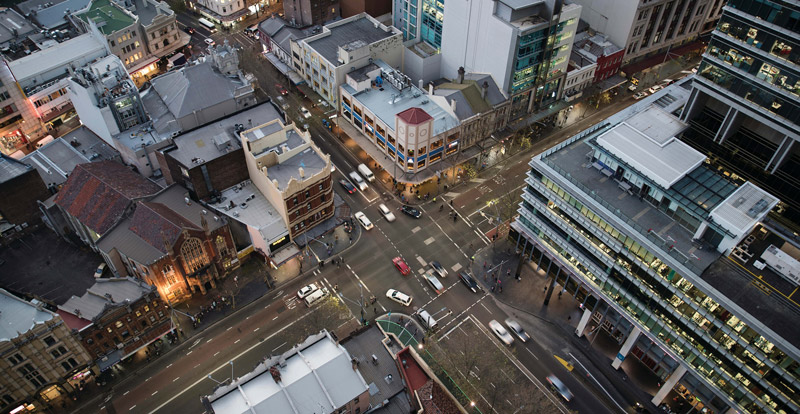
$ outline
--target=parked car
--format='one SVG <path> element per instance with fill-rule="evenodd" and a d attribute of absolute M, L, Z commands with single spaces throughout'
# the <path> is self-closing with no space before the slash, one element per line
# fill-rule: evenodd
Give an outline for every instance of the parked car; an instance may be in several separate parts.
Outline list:
<path fill-rule="evenodd" d="M 463 284 L 469 288 L 472 292 L 476 293 L 481 290 L 474 278 L 465 271 L 459 272 L 459 277 Z"/>
<path fill-rule="evenodd" d="M 660 85 L 655 85 L 648 89 L 648 92 L 652 94 L 664 88 Z"/>
<path fill-rule="evenodd" d="M 301 107 L 300 110 L 301 113 L 303 117 L 307 119 L 311 117 L 312 116 L 310 112 L 305 107 Z"/>
<path fill-rule="evenodd" d="M 637 100 L 641 99 L 647 96 L 649 94 L 645 91 L 641 92 L 639 92 L 633 95 L 633 98 Z"/>
<path fill-rule="evenodd" d="M 364 213 L 359 211 L 355 213 L 355 217 L 365 230 L 369 230 L 373 228 L 373 224 L 371 222 L 366 216 Z"/>
<path fill-rule="evenodd" d="M 356 189 L 350 182 L 345 179 L 343 179 L 339 180 L 339 182 L 344 189 L 350 194 L 354 194 L 357 190 Z"/>
<path fill-rule="evenodd" d="M 210 38 L 207 38 L 203 40 L 207 45 L 211 46 L 215 45 L 215 41 L 214 40 Z"/>
<path fill-rule="evenodd" d="M 101 263 L 97 268 L 94 274 L 94 277 L 97 278 L 101 278 L 103 274 L 106 267 L 106 263 Z"/>
<path fill-rule="evenodd" d="M 276 83 L 275 86 L 280 94 L 284 96 L 289 94 L 287 93 L 289 93 L 287 89 L 280 84 Z"/>
<path fill-rule="evenodd" d="M 386 293 L 386 297 L 392 300 L 405 306 L 409 306 L 412 302 L 412 298 L 410 296 L 395 289 L 389 289 Z"/>
<path fill-rule="evenodd" d="M 332 127 L 333 127 L 331 123 L 328 119 L 322 119 L 321 122 L 324 127 L 330 131 L 332 131 Z"/>
<path fill-rule="evenodd" d="M 398 256 L 393 259 L 393 263 L 398 270 L 400 271 L 402 275 L 407 275 L 411 272 L 409 267 L 402 258 Z"/>
<path fill-rule="evenodd" d="M 388 209 L 385 204 L 379 204 L 378 208 L 379 212 L 383 215 L 387 222 L 392 222 L 396 220 L 396 218 L 392 212 Z"/>
<path fill-rule="evenodd" d="M 444 287 L 440 281 L 436 278 L 436 276 L 429 272 L 426 272 L 423 276 L 429 284 L 433 289 L 437 295 L 442 293 L 444 291 Z"/>
<path fill-rule="evenodd" d="M 447 276 L 448 273 L 446 269 L 437 261 L 432 261 L 428 264 L 431 268 L 438 276 L 443 278 Z"/>
<path fill-rule="evenodd" d="M 493 332 L 505 345 L 509 346 L 513 344 L 514 339 L 511 335 L 500 323 L 495 320 L 491 320 L 488 325 Z"/>
<path fill-rule="evenodd" d="M 547 380 L 550 384 L 565 400 L 569 402 L 573 398 L 573 394 L 570 391 L 556 376 L 551 374 L 551 375 L 547 377 Z"/>
<path fill-rule="evenodd" d="M 515 334 L 523 343 L 529 341 L 530 337 L 516 320 L 510 318 L 505 320 L 505 323 L 509 330 Z"/>
<path fill-rule="evenodd" d="M 417 219 L 421 218 L 422 213 L 421 212 L 421 211 L 417 209 L 407 205 L 404 205 L 401 207 L 401 211 L 406 214 Z"/>
<path fill-rule="evenodd" d="M 297 293 L 297 295 L 299 299 L 303 299 L 320 288 L 317 285 L 312 283 L 300 289 Z"/>
<path fill-rule="evenodd" d="M 191 27 L 187 26 L 182 29 L 188 34 L 192 35 L 195 31 L 195 29 Z"/>
<path fill-rule="evenodd" d="M 368 187 L 367 183 L 364 180 L 356 171 L 353 171 L 348 174 L 358 188 L 362 191 L 366 190 Z"/>

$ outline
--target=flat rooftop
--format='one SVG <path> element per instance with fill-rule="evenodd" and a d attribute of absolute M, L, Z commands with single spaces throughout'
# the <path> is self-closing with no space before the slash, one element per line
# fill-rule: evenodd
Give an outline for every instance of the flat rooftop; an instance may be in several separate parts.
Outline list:
<path fill-rule="evenodd" d="M 323 57 L 331 64 L 337 67 L 345 65 L 338 62 L 338 51 L 339 47 L 346 48 L 356 48 L 368 45 L 395 35 L 396 34 L 390 27 L 388 31 L 380 26 L 376 27 L 376 24 L 365 16 L 340 24 L 334 23 L 324 28 L 324 32 L 313 39 L 307 39 L 307 44 Z M 318 37 L 327 33 L 329 35 Z"/>
<path fill-rule="evenodd" d="M 135 20 L 119 8 L 111 4 L 111 0 L 93 0 L 89 9 L 85 12 L 76 16 L 87 22 L 91 20 L 95 22 L 98 28 L 104 35 L 108 35 L 123 29 L 133 24 Z"/>
<path fill-rule="evenodd" d="M 106 45 L 100 42 L 90 34 L 84 34 L 41 50 L 24 57 L 12 61 L 7 64 L 17 80 L 27 89 L 27 81 L 31 78 L 58 69 L 66 76 L 66 67 L 72 62 L 80 61 L 92 55 L 96 57 L 101 53 L 105 54 Z"/>
<path fill-rule="evenodd" d="M 3 8 L 0 12 L 0 44 L 6 44 L 17 38 L 27 36 L 28 34 L 37 30 L 33 25 L 16 11 L 10 8 Z"/>
<path fill-rule="evenodd" d="M 214 122 L 205 125 L 176 137 L 174 141 L 177 148 L 168 153 L 185 167 L 210 161 L 230 152 L 241 148 L 241 139 L 235 132 L 235 124 L 241 124 L 247 129 L 281 118 L 280 114 L 271 103 L 268 101 Z"/>
<path fill-rule="evenodd" d="M 415 86 L 410 86 L 401 91 L 397 89 L 387 81 L 383 81 L 381 88 L 367 88 L 357 93 L 350 85 L 345 84 L 341 87 L 350 94 L 377 117 L 394 133 L 395 115 L 413 107 L 422 109 L 434 119 L 433 137 L 458 126 L 458 119 L 432 100 L 431 97 Z M 394 72 L 393 68 L 378 59 L 375 63 L 384 72 Z"/>
<path fill-rule="evenodd" d="M 371 406 L 376 407 L 380 406 L 383 401 L 399 394 L 404 396 L 404 384 L 392 356 L 383 345 L 384 335 L 374 324 L 372 327 L 348 340 L 342 344 L 351 356 L 364 364 L 359 364 L 358 368 L 369 388 Z M 407 407 L 402 413 L 411 412 L 407 400 L 399 399 L 396 404 Z M 371 364 L 372 354 L 378 358 L 378 365 Z M 386 382 L 386 376 L 392 374 L 392 381 Z"/>
<path fill-rule="evenodd" d="M 15 296 L 3 289 L 0 289 L 0 342 L 5 342 L 22 335 L 34 328 L 36 325 L 44 323 L 54 318 L 54 314 L 47 310 L 39 310 L 36 305 L 25 301 Z"/>
<path fill-rule="evenodd" d="M 56 139 L 24 157 L 21 161 L 36 168 L 46 185 L 61 185 L 66 181 L 68 176 L 78 164 L 96 161 L 113 159 L 118 156 L 118 152 L 89 130 L 84 125 L 62 137 Z"/>
<path fill-rule="evenodd" d="M 252 228 L 257 229 L 264 241 L 268 245 L 288 234 L 288 230 L 283 219 L 279 213 L 249 179 L 241 183 L 222 191 L 219 203 L 209 205 L 225 215 Z"/>

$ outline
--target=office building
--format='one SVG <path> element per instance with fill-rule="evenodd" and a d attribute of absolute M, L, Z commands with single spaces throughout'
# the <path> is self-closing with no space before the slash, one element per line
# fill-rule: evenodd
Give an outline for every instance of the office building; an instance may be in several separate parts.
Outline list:
<path fill-rule="evenodd" d="M 447 78 L 455 78 L 460 67 L 470 72 L 491 74 L 499 86 L 512 100 L 511 118 L 515 119 L 561 99 L 574 37 L 581 14 L 581 6 L 574 4 L 565 4 L 560 0 L 537 1 L 487 0 L 476 0 L 465 4 L 461 2 L 445 2 L 446 23 L 443 29 L 441 75 Z"/>
<path fill-rule="evenodd" d="M 353 70 L 369 65 L 372 61 L 380 59 L 392 67 L 399 68 L 402 60 L 402 35 L 396 28 L 384 25 L 365 13 L 330 23 L 322 27 L 322 32 L 292 43 L 292 61 L 294 68 L 306 81 L 309 86 L 331 105 L 338 107 L 339 101 L 338 92 L 339 86 L 345 82 L 345 75 Z"/>
<path fill-rule="evenodd" d="M 97 279 L 95 283 L 80 296 L 73 295 L 64 303 L 58 306 L 58 313 L 80 342 L 83 347 L 94 360 L 98 370 L 102 372 L 157 340 L 172 330 L 171 311 L 166 303 L 161 300 L 155 287 L 147 284 L 140 279 L 135 279 L 130 278 L 109 278 Z"/>
<path fill-rule="evenodd" d="M 709 18 L 713 21 L 724 0 L 616 0 L 612 2 L 597 0 L 572 0 L 583 7 L 581 18 L 587 22 L 594 29 L 607 35 L 609 40 L 625 50 L 624 59 L 625 63 L 666 51 L 670 48 L 684 44 L 696 39 L 706 26 Z"/>
<path fill-rule="evenodd" d="M 800 43 L 799 7 L 795 2 L 731 0 L 723 9 L 723 15 L 712 35 L 693 83 L 692 95 L 680 118 L 691 126 L 680 138 L 708 156 L 713 166 L 725 174 L 752 181 L 781 199 L 781 205 L 770 216 L 796 232 L 800 232 L 800 164 L 800 97 Z"/>
<path fill-rule="evenodd" d="M 202 397 L 207 413 L 242 414 L 254 412 L 293 413 L 299 414 L 330 413 L 366 413 L 369 409 L 370 389 L 345 348 L 336 342 L 326 330 L 309 337 L 303 342 L 294 346 L 288 351 L 280 355 L 268 357 L 247 374 L 232 380 L 230 384 L 218 386 L 211 395 Z"/>
<path fill-rule="evenodd" d="M 406 44 L 412 44 L 423 40 L 435 50 L 440 50 L 442 46 L 442 36 L 445 0 L 393 0 L 393 25 L 399 29 L 403 34 L 403 38 Z"/>
<path fill-rule="evenodd" d="M 59 315 L 45 308 L 43 303 L 37 301 L 27 302 L 0 288 L 0 314 L 3 323 L 0 330 L 0 366 L 3 374 L 0 378 L 0 408 L 5 412 L 45 411 L 52 405 L 57 405 L 80 387 L 83 381 L 90 380 L 92 373 L 89 367 L 91 359 Z"/>
<path fill-rule="evenodd" d="M 675 137 L 688 127 L 675 116 L 690 97 L 688 81 L 683 81 L 642 100 L 532 159 L 517 218 L 512 224 L 512 236 L 523 253 L 550 282 L 550 294 L 555 288 L 575 298 L 584 310 L 575 334 L 606 335 L 621 346 L 611 365 L 618 369 L 626 358 L 638 358 L 663 383 L 651 400 L 658 406 L 673 390 L 698 412 L 797 412 L 800 408 L 800 360 L 797 304 L 785 302 L 775 291 L 771 296 L 753 283 L 753 274 L 764 284 L 783 287 L 789 295 L 800 281 L 797 275 L 797 242 L 783 237 L 764 222 L 768 213 L 780 200 L 749 181 L 733 180 L 709 166 L 706 156 Z"/>
<path fill-rule="evenodd" d="M 340 11 L 339 0 L 283 0 L 284 18 L 294 26 L 303 27 L 314 25 L 321 25 L 334 19 L 340 17 Z"/>
<path fill-rule="evenodd" d="M 376 18 L 387 14 L 391 14 L 392 10 L 392 0 L 339 0 L 341 17 L 344 18 L 350 17 L 358 14 L 364 12 Z"/>

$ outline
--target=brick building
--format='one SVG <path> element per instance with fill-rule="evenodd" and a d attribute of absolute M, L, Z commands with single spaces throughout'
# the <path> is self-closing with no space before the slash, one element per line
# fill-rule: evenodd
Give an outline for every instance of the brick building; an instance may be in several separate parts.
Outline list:
<path fill-rule="evenodd" d="M 575 35 L 573 50 L 578 53 L 597 64 L 593 83 L 601 82 L 613 76 L 619 72 L 625 52 L 625 50 L 611 42 L 605 34 L 594 34 L 590 31 L 584 31 Z"/>
<path fill-rule="evenodd" d="M 179 302 L 186 299 L 193 293 L 203 293 L 216 286 L 217 281 L 225 277 L 229 271 L 238 266 L 237 252 L 226 219 L 212 214 L 190 199 L 186 189 L 178 185 L 172 185 L 155 195 L 136 203 L 131 214 L 126 216 L 97 243 L 98 249 L 114 273 L 119 276 L 132 276 L 143 280 L 156 287 L 163 300 L 170 303 Z"/>
<path fill-rule="evenodd" d="M 50 194 L 36 169 L 0 153 L 0 194 L 4 195 L 0 199 L 0 234 L 12 229 L 16 226 L 39 221 L 39 213 L 37 202 L 48 198 Z"/>
<path fill-rule="evenodd" d="M 35 303 L 27 302 L 0 288 L 0 317 L 3 321 L 0 325 L 0 370 L 4 373 L 0 377 L 0 409 L 4 412 L 43 411 L 52 406 L 57 405 L 61 398 L 66 398 L 92 375 L 88 367 L 91 359 L 59 315 L 46 309 L 41 302 Z"/>
<path fill-rule="evenodd" d="M 122 164 L 114 161 L 102 161 L 82 164 L 77 165 L 53 201 L 60 209 L 70 229 L 85 243 L 97 251 L 96 242 L 114 226 L 131 208 L 136 200 L 157 193 L 161 187 Z"/>
<path fill-rule="evenodd" d="M 168 305 L 161 299 L 155 287 L 133 278 L 100 279 L 80 297 L 73 296 L 59 308 L 58 313 L 69 327 L 75 331 L 78 339 L 89 354 L 95 360 L 100 371 L 108 368 L 156 340 L 170 331 L 172 327 Z"/>

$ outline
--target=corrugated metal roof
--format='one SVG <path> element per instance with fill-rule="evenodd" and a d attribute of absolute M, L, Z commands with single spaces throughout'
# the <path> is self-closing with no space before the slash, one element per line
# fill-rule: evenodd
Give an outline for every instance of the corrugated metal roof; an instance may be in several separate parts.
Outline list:
<path fill-rule="evenodd" d="M 81 296 L 72 296 L 69 300 L 59 307 L 59 309 L 86 320 L 93 320 L 104 312 L 107 307 L 112 307 L 126 304 L 128 302 L 135 302 L 145 295 L 155 290 L 153 286 L 129 277 L 123 278 L 98 279 L 95 284 L 91 287 Z"/>
<path fill-rule="evenodd" d="M 37 324 L 41 324 L 54 318 L 55 314 L 43 308 L 42 309 L 11 294 L 4 289 L 0 289 L 0 342 L 8 341 L 21 335 L 33 329 Z"/>

